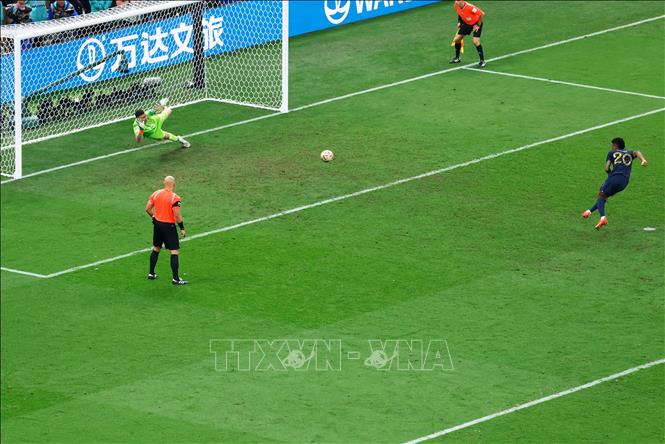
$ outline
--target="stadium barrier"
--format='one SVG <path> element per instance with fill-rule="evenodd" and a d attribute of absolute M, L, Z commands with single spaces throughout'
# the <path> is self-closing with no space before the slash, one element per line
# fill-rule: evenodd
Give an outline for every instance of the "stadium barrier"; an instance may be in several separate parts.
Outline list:
<path fill-rule="evenodd" d="M 395 13 L 440 2 L 441 0 L 325 0 L 321 1 L 290 1 L 289 19 L 290 23 L 290 36 L 292 37 L 312 32 L 370 19 L 381 16 Z"/>

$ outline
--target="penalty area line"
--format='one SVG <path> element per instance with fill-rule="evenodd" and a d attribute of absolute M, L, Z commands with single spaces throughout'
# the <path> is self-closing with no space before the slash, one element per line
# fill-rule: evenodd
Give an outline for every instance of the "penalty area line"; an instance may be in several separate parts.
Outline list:
<path fill-rule="evenodd" d="M 5 267 L 0 267 L 0 270 L 7 272 L 38 278 L 49 278 L 49 276 L 41 274 L 26 271 Z"/>
<path fill-rule="evenodd" d="M 189 134 L 182 136 L 187 138 L 205 134 L 278 116 L 304 110 L 362 95 L 402 85 L 456 71 L 466 69 L 477 64 L 471 63 L 441 70 L 410 78 L 366 89 L 319 101 L 291 109 L 287 113 L 277 112 L 268 114 L 245 120 L 203 130 Z M 539 46 L 510 53 L 488 59 L 488 63 L 497 61 L 533 52 L 612 32 L 663 19 L 665 15 L 660 15 L 614 27 L 554 42 Z M 8 179 L 0 182 L 0 186 L 17 181 L 89 163 L 162 145 L 169 142 L 161 141 L 137 147 L 131 148 L 95 157 L 26 174 L 19 178 Z"/>
<path fill-rule="evenodd" d="M 665 358 L 661 358 L 608 376 L 547 396 L 525 403 L 479 418 L 418 438 L 411 440 L 404 444 L 416 444 L 443 436 L 454 432 L 460 430 L 521 410 L 528 408 L 559 398 L 590 388 L 603 383 L 611 381 L 648 368 L 660 365 L 665 364 Z"/>
<path fill-rule="evenodd" d="M 665 111 L 665 107 L 638 114 L 562 135 L 550 138 L 515 148 L 491 154 L 464 162 L 452 165 L 416 175 L 360 190 L 355 192 L 326 199 L 309 204 L 278 212 L 262 217 L 201 233 L 186 238 L 181 241 L 186 242 L 197 239 L 278 218 L 291 214 L 352 198 L 377 191 L 382 190 L 472 165 L 507 155 L 519 152 L 550 143 L 556 142 L 587 133 Z M 144 248 L 132 252 L 55 272 L 41 277 L 51 278 L 108 263 L 142 253 L 150 251 L 150 248 Z"/>
<path fill-rule="evenodd" d="M 660 96 L 630 91 L 608 88 L 590 85 L 557 80 L 532 76 L 496 71 L 485 69 L 465 68 L 465 70 L 497 75 L 510 77 L 544 82 L 569 86 L 615 93 L 664 100 L 665 100 L 665 96 Z"/>

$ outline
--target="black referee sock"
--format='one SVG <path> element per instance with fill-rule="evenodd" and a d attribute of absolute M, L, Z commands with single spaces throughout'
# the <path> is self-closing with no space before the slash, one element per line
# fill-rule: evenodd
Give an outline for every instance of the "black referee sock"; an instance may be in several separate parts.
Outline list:
<path fill-rule="evenodd" d="M 480 60 L 483 61 L 484 61 L 484 52 L 482 46 L 483 45 L 478 45 L 476 48 L 478 52 Z"/>
<path fill-rule="evenodd" d="M 155 267 L 157 263 L 159 254 L 159 252 L 154 250 L 151 252 L 150 261 L 150 274 L 155 274 Z"/>
<path fill-rule="evenodd" d="M 460 58 L 460 54 L 461 48 L 462 47 L 461 42 L 459 42 L 455 44 L 455 51 L 456 55 L 455 58 L 458 59 Z"/>
<path fill-rule="evenodd" d="M 170 258 L 170 263 L 172 271 L 173 278 L 174 280 L 178 280 L 179 278 L 179 274 L 178 270 L 179 266 L 179 256 L 174 254 L 172 254 Z"/>

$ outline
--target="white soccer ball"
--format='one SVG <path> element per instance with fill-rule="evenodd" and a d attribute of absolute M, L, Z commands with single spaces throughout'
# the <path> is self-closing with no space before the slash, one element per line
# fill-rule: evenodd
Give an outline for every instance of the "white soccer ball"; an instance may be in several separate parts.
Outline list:
<path fill-rule="evenodd" d="M 323 160 L 324 162 L 328 162 L 334 159 L 334 153 L 330 150 L 325 150 L 320 153 L 321 160 Z"/>

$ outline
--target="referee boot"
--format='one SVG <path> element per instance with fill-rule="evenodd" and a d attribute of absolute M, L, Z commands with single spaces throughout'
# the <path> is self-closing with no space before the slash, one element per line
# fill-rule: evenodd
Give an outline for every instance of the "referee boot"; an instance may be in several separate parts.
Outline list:
<path fill-rule="evenodd" d="M 459 57 L 455 57 L 455 58 L 450 59 L 449 63 L 452 64 L 457 64 L 461 63 L 461 59 Z"/>
<path fill-rule="evenodd" d="M 173 286 L 174 285 L 184 285 L 188 284 L 188 281 L 181 279 L 183 278 L 179 278 L 177 279 L 172 279 Z"/>

